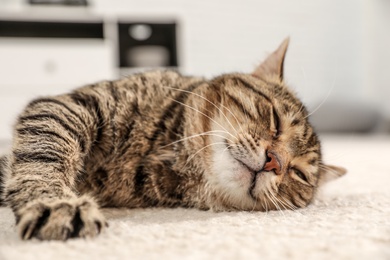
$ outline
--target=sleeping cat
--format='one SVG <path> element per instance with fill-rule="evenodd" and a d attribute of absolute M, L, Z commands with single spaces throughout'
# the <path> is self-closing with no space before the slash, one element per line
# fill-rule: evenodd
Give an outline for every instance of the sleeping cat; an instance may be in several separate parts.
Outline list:
<path fill-rule="evenodd" d="M 12 153 L 2 158 L 3 200 L 13 210 L 22 239 L 64 240 L 75 237 L 93 237 L 106 227 L 106 221 L 98 207 L 192 207 L 206 210 L 223 211 L 240 210 L 244 211 L 293 210 L 307 206 L 312 200 L 318 188 L 327 180 L 343 175 L 346 170 L 338 167 L 325 165 L 322 159 L 319 139 L 308 121 L 308 112 L 304 106 L 283 82 L 283 63 L 288 44 L 288 38 L 251 74 L 234 73 L 219 76 L 210 80 L 200 78 L 183 76 L 173 71 L 153 71 L 134 75 L 120 80 L 102 82 L 77 89 L 70 93 L 52 97 L 39 98 L 31 102 L 20 115 L 15 126 Z"/>

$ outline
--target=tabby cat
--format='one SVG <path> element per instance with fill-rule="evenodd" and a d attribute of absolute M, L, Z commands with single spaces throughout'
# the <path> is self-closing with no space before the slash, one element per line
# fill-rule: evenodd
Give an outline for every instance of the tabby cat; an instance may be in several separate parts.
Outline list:
<path fill-rule="evenodd" d="M 208 80 L 201 78 L 183 76 L 173 71 L 154 71 L 133 75 L 123 79 L 102 82 L 77 89 L 67 94 L 33 100 L 20 115 L 14 128 L 12 152 L 1 159 L 1 173 L 3 181 L 3 202 L 13 209 L 21 239 L 63 240 L 76 237 L 93 237 L 108 225 L 99 207 L 192 207 L 204 210 L 224 211 L 239 210 L 246 211 L 293 210 L 307 206 L 312 200 L 319 186 L 327 180 L 343 175 L 346 170 L 338 167 L 325 165 L 321 158 L 320 142 L 308 120 L 308 113 L 305 107 L 285 85 L 283 78 L 283 63 L 288 44 L 287 38 L 252 74 L 233 73 L 224 75 Z"/>

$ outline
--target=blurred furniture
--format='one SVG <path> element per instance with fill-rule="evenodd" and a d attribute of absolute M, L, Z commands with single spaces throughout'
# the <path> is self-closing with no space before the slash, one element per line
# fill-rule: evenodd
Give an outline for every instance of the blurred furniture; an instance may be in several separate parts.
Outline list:
<path fill-rule="evenodd" d="M 73 6 L 86 6 L 88 5 L 88 1 L 86 0 L 28 0 L 28 2 L 32 5 L 56 5 Z"/>
<path fill-rule="evenodd" d="M 11 135 L 11 127 L 18 113 L 30 99 L 38 96 L 60 94 L 85 84 L 89 84 L 101 80 L 114 79 L 137 70 L 154 67 L 167 67 L 176 68 L 178 64 L 176 45 L 176 25 L 174 21 L 162 22 L 132 21 L 78 14 L 57 15 L 45 13 L 47 15 L 28 14 L 18 15 L 0 14 L 0 111 L 4 111 L 0 115 L 0 139 L 9 139 Z"/>

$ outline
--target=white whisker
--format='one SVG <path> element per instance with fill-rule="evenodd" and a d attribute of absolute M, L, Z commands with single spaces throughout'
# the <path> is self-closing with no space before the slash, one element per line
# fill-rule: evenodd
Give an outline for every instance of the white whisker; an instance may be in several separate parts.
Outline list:
<path fill-rule="evenodd" d="M 165 86 L 165 88 L 169 88 L 170 89 L 187 93 L 195 95 L 203 99 L 214 106 L 216 108 L 220 111 L 225 118 L 233 129 L 234 129 L 237 134 L 238 134 L 238 132 L 237 130 L 232 124 L 223 111 L 214 103 L 208 99 L 204 97 L 199 94 L 190 91 L 174 88 Z M 221 104 L 221 106 L 227 109 L 229 113 L 233 115 L 233 116 L 237 122 L 241 129 L 242 130 L 241 124 L 240 123 L 233 113 L 232 114 L 231 110 Z"/>
<path fill-rule="evenodd" d="M 332 169 L 332 168 L 325 165 L 320 165 L 319 168 L 324 170 L 331 174 L 335 175 L 336 176 L 340 176 L 340 174 L 336 171 L 338 170 Z"/>
<path fill-rule="evenodd" d="M 283 192 L 280 190 L 279 189 L 279 193 L 283 193 L 278 195 L 289 205 L 292 210 L 297 210 L 300 208 L 296 206 L 291 202 L 292 201 L 283 196 L 283 194 L 287 195 L 287 193 Z"/>
<path fill-rule="evenodd" d="M 162 148 L 164 148 L 171 145 L 187 140 L 193 138 L 206 135 L 215 136 L 221 137 L 232 142 L 234 142 L 231 139 L 227 138 L 224 136 L 216 134 L 212 134 L 215 133 L 228 133 L 228 132 L 221 130 L 213 130 L 198 134 L 197 134 L 177 140 L 166 145 L 162 146 Z"/>
<path fill-rule="evenodd" d="M 266 210 L 267 214 L 270 209 L 269 204 L 268 206 L 268 202 L 264 197 L 264 201 L 266 205 Z"/>
<path fill-rule="evenodd" d="M 296 211 L 298 208 L 299 210 L 299 208 L 295 206 L 282 195 L 280 193 L 279 195 L 281 199 L 280 198 L 281 203 L 283 200 L 283 203 L 289 207 L 289 209 L 293 210 L 291 211 Z"/>
<path fill-rule="evenodd" d="M 278 202 L 278 200 L 273 193 L 272 190 L 269 189 L 268 191 L 270 196 L 272 197 L 270 197 L 273 201 L 275 206 L 277 207 L 278 211 L 280 211 L 282 213 L 283 217 L 284 215 L 283 211 Z M 284 206 L 282 205 L 281 205 L 282 207 Z"/>
<path fill-rule="evenodd" d="M 298 208 L 291 204 L 286 198 L 279 194 L 280 198 L 279 201 L 285 205 L 288 209 L 298 213 L 301 214 L 299 211 L 296 211 Z"/>
<path fill-rule="evenodd" d="M 295 115 L 302 114 L 305 107 L 303 103 L 302 103 L 299 109 Z"/>
<path fill-rule="evenodd" d="M 196 152 L 187 158 L 187 162 L 186 163 L 183 167 L 184 168 L 198 153 L 209 147 L 213 145 L 222 144 L 226 144 L 223 142 L 216 142 L 205 146 L 201 148 Z"/>
<path fill-rule="evenodd" d="M 268 211 L 267 208 L 267 206 L 265 202 L 264 204 L 265 201 L 263 197 L 260 198 L 260 199 L 262 206 L 266 213 Z"/>
<path fill-rule="evenodd" d="M 244 132 L 244 131 L 240 122 L 233 112 L 227 107 L 221 104 L 221 106 L 227 110 L 234 118 L 238 124 L 242 132 Z"/>
<path fill-rule="evenodd" d="M 273 202 L 273 200 L 270 196 L 268 192 L 268 189 L 266 193 L 265 191 L 265 194 L 270 202 L 272 202 L 272 203 L 275 207 L 276 210 L 279 210 L 278 206 L 276 204 L 274 200 Z"/>
<path fill-rule="evenodd" d="M 219 126 L 227 132 L 225 133 L 227 133 L 234 138 L 236 138 L 238 141 L 238 138 L 230 133 L 229 131 L 213 119 L 197 109 L 188 105 L 184 103 L 179 101 L 172 98 L 169 98 L 173 101 L 178 103 L 195 111 L 201 114 L 206 117 Z"/>
<path fill-rule="evenodd" d="M 286 217 L 283 211 L 279 205 L 279 201 L 275 196 L 272 191 L 273 190 L 267 189 L 267 192 L 268 190 L 270 196 L 267 197 L 272 201 L 276 208 L 278 212 L 280 212 L 285 219 Z M 285 208 L 283 205 L 282 206 Z"/>
<path fill-rule="evenodd" d="M 234 147 L 239 145 L 229 145 L 222 151 L 221 155 L 222 154 L 228 150 L 229 148 Z"/>
<path fill-rule="evenodd" d="M 303 118 L 305 119 L 307 118 L 316 112 L 326 101 L 329 97 L 333 90 L 335 86 L 336 79 L 336 75 L 333 80 L 332 85 L 330 89 L 325 97 L 321 103 L 311 112 L 305 117 Z"/>
<path fill-rule="evenodd" d="M 257 207 L 258 200 L 255 200 L 254 204 L 251 211 L 249 212 L 254 212 Z"/>

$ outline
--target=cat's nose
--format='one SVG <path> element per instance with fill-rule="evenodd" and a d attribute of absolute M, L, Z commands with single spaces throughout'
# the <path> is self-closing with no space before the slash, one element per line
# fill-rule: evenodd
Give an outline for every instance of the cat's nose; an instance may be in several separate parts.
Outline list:
<path fill-rule="evenodd" d="M 264 171 L 274 171 L 276 175 L 280 175 L 281 173 L 281 166 L 278 158 L 275 154 L 271 152 L 267 152 L 267 160 L 263 168 Z"/>

